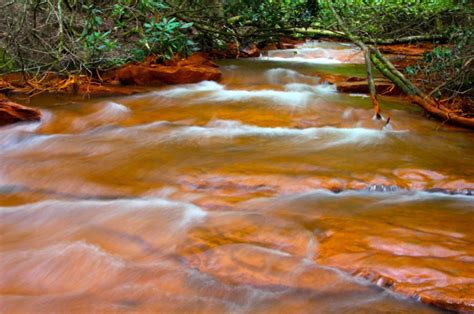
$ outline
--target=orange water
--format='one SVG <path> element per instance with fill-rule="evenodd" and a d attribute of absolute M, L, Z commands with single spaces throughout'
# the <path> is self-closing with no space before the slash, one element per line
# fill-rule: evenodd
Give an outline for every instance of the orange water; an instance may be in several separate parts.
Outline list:
<path fill-rule="evenodd" d="M 423 304 L 417 300 L 449 307 L 451 303 L 474 307 L 474 197 L 464 195 L 474 187 L 474 134 L 427 120 L 417 108 L 395 98 L 382 98 L 383 115 L 392 117 L 392 130 L 382 130 L 384 124 L 373 120 L 368 97 L 337 94 L 330 85 L 318 85 L 318 72 L 362 75 L 363 69 L 360 65 L 326 64 L 264 60 L 221 61 L 224 81 L 160 88 L 139 96 L 93 100 L 43 96 L 30 103 L 46 112 L 44 122 L 0 129 L 0 311 L 7 313 L 101 312 L 226 313 L 386 313 L 439 312 L 438 308 Z"/>

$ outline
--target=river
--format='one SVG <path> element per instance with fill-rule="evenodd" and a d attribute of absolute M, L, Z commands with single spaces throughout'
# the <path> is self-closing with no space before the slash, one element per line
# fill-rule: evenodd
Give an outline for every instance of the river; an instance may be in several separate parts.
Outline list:
<path fill-rule="evenodd" d="M 30 103 L 46 114 L 42 122 L 0 128 L 0 311 L 4 313 L 158 313 L 437 313 L 452 308 L 474 310 L 474 195 L 474 133 L 427 120 L 417 107 L 400 98 L 382 97 L 383 116 L 391 118 L 390 128 L 375 120 L 368 97 L 338 93 L 332 85 L 322 84 L 317 76 L 323 73 L 364 76 L 364 66 L 332 59 L 326 46 L 321 56 L 273 56 L 254 59 L 219 61 L 223 74 L 222 81 L 162 87 L 137 96 L 87 99 L 58 96 L 39 96 Z"/>

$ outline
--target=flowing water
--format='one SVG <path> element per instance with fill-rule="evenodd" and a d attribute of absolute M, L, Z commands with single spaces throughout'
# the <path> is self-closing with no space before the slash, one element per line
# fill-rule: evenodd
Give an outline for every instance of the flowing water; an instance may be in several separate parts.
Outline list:
<path fill-rule="evenodd" d="M 47 96 L 37 98 L 31 103 L 44 111 L 45 119 L 40 123 L 0 128 L 0 311 L 4 313 L 101 312 L 224 313 L 435 313 L 443 310 L 423 303 L 435 303 L 447 309 L 458 305 L 465 310 L 474 309 L 474 197 L 469 195 L 474 188 L 474 134 L 425 119 L 417 108 L 397 98 L 382 98 L 383 115 L 393 117 L 390 129 L 372 118 L 371 104 L 366 96 L 337 94 L 333 85 L 320 84 L 318 73 L 364 75 L 363 65 L 339 63 L 328 54 L 299 57 L 271 55 L 258 59 L 222 61 L 223 81 L 158 88 L 137 96 L 89 100 Z"/>

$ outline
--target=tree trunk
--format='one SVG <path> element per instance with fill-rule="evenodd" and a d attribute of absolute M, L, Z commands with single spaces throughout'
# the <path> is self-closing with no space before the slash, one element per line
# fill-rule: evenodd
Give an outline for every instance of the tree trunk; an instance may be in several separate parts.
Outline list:
<path fill-rule="evenodd" d="M 395 38 L 372 38 L 366 41 L 368 43 L 388 45 L 417 42 L 438 40 L 439 41 L 445 41 L 449 38 L 443 34 L 425 34 L 423 35 L 418 35 L 410 36 Z M 343 32 L 334 31 L 323 29 L 316 29 L 311 27 L 309 28 L 294 28 L 290 30 L 293 32 L 299 34 L 310 36 L 330 37 L 335 38 L 350 39 L 349 35 Z"/>
<path fill-rule="evenodd" d="M 430 96 L 426 94 L 419 89 L 409 80 L 404 77 L 403 74 L 396 70 L 389 60 L 384 57 L 376 48 L 372 47 L 370 48 L 371 54 L 371 60 L 380 72 L 389 79 L 406 94 L 408 95 L 410 99 L 428 113 L 446 122 L 468 128 L 474 129 L 474 118 L 467 118 L 454 113 L 448 109 L 441 106 Z"/>
<path fill-rule="evenodd" d="M 369 73 L 370 60 L 382 74 L 389 79 L 407 95 L 408 95 L 410 99 L 428 113 L 446 122 L 468 128 L 474 129 L 474 118 L 467 118 L 453 112 L 448 109 L 441 106 L 429 95 L 426 94 L 417 87 L 399 71 L 395 68 L 391 62 L 377 49 L 375 47 L 366 45 L 363 40 L 353 35 L 347 27 L 332 5 L 331 1 L 329 1 L 329 7 L 333 15 L 336 19 L 340 27 L 353 42 L 362 49 L 365 54 L 365 61 Z M 371 90 L 371 100 L 377 113 L 377 109 L 378 101 L 374 102 Z M 369 90 L 370 88 L 370 78 L 369 80 Z"/>
<path fill-rule="evenodd" d="M 340 27 L 342 28 L 344 32 L 350 39 L 354 43 L 361 48 L 364 54 L 365 61 L 366 67 L 368 84 L 370 95 L 370 99 L 373 106 L 375 114 L 375 118 L 379 120 L 383 118 L 380 113 L 380 105 L 377 98 L 376 91 L 375 83 L 373 77 L 372 71 L 371 52 L 368 46 L 365 45 L 361 39 L 355 36 L 351 33 L 335 10 L 330 0 L 329 2 L 329 6 Z"/>
<path fill-rule="evenodd" d="M 367 77 L 370 96 L 370 99 L 372 104 L 374 108 L 375 116 L 373 117 L 378 120 L 382 119 L 382 117 L 380 113 L 380 105 L 377 96 L 376 92 L 376 88 L 373 76 L 372 69 L 371 54 L 370 50 L 366 49 L 364 52 L 364 55 L 367 73 Z"/>

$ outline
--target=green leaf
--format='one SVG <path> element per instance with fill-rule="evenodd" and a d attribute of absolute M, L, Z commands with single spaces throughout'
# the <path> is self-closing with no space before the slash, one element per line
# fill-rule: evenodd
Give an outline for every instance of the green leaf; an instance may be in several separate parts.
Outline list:
<path fill-rule="evenodd" d="M 193 22 L 189 22 L 189 23 L 182 24 L 180 28 L 182 29 L 186 29 L 191 27 L 193 26 Z"/>

